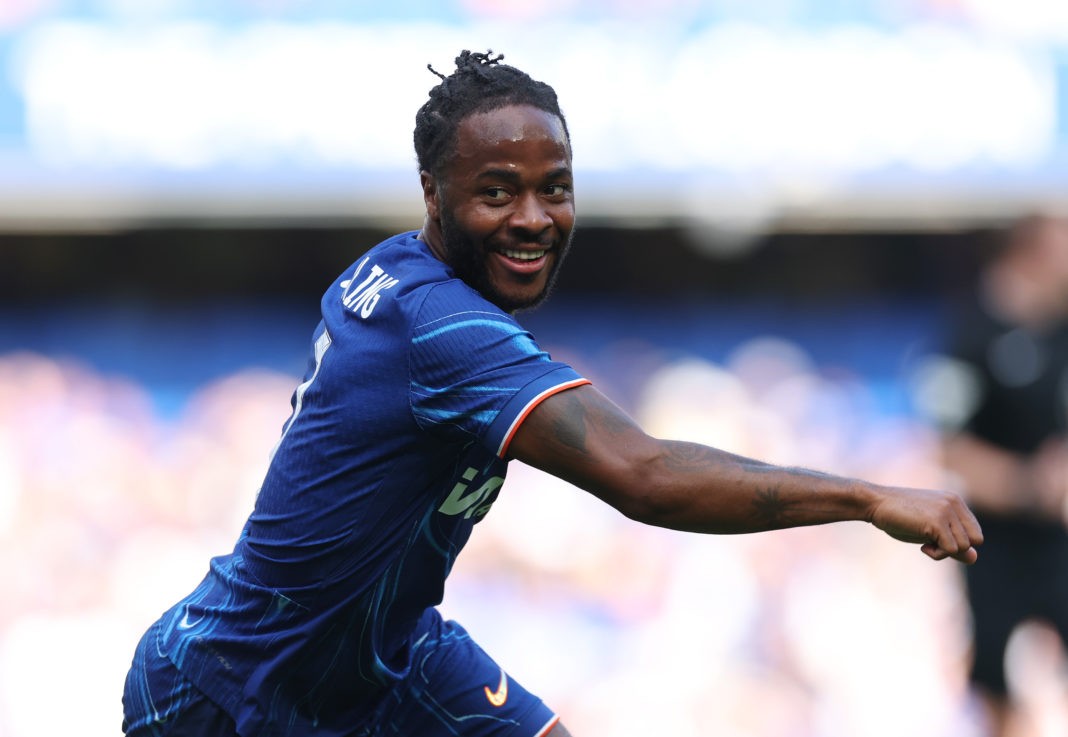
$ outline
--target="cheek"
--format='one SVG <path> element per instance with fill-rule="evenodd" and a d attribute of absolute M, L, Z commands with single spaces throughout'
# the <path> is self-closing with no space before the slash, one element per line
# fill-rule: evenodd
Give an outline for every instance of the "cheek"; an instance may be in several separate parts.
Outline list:
<path fill-rule="evenodd" d="M 558 211 L 553 213 L 553 220 L 557 228 L 564 233 L 569 233 L 573 230 L 575 223 L 575 211 L 572 206 L 567 208 L 562 208 Z"/>
<path fill-rule="evenodd" d="M 476 238 L 490 234 L 497 230 L 504 221 L 499 212 L 483 208 L 476 207 L 458 210 L 454 213 L 456 225 L 471 237 Z"/>

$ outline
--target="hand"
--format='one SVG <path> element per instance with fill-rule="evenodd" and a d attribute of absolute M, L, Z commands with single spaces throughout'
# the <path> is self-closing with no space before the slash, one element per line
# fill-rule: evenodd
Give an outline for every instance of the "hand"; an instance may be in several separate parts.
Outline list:
<path fill-rule="evenodd" d="M 951 557 L 967 564 L 973 564 L 979 556 L 975 548 L 983 542 L 982 532 L 973 514 L 958 495 L 946 492 L 903 488 L 887 488 L 880 496 L 869 519 L 873 525 L 900 541 L 921 544 L 921 551 L 936 561 Z"/>

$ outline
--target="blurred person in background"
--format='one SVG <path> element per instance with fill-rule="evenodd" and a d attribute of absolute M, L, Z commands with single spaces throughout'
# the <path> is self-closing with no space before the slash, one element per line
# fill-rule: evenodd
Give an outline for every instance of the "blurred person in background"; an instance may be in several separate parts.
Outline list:
<path fill-rule="evenodd" d="M 575 216 L 570 138 L 553 89 L 494 57 L 464 51 L 417 114 L 414 137 L 426 214 L 422 229 L 399 234 L 370 249 L 325 292 L 309 364 L 252 511 L 232 552 L 213 559 L 204 581 L 149 628 L 137 648 L 124 693 L 124 730 L 130 737 L 196 735 L 495 735 L 568 737 L 554 711 L 500 668 L 456 622 L 444 621 L 436 608 L 456 556 L 498 496 L 510 459 L 517 459 L 591 492 L 628 517 L 647 524 L 697 533 L 741 533 L 863 519 L 936 560 L 975 562 L 982 532 L 961 498 L 953 493 L 885 486 L 752 460 L 698 444 L 652 438 L 570 366 L 552 360 L 512 316 L 544 300 L 570 245 Z"/>
<path fill-rule="evenodd" d="M 1025 710 L 1015 709 L 1006 675 L 1006 650 L 1011 636 L 1020 624 L 1037 618 L 1060 633 L 1061 645 L 1054 643 L 1054 652 L 1068 640 L 1068 529 L 1065 516 L 1068 487 L 1068 220 L 1033 214 L 1018 221 L 983 270 L 975 291 L 963 304 L 953 330 L 951 358 L 964 386 L 969 387 L 945 446 L 947 468 L 959 477 L 965 494 L 987 535 L 982 566 L 967 569 L 966 582 L 974 629 L 974 651 L 971 678 L 988 707 L 993 735 L 1012 735 Z"/>

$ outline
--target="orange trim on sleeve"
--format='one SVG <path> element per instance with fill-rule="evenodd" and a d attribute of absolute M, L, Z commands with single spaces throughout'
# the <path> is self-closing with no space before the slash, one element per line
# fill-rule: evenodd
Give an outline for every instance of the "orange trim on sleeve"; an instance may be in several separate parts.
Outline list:
<path fill-rule="evenodd" d="M 551 388 L 532 398 L 513 422 L 501 443 L 497 454 L 499 458 L 504 458 L 508 448 L 517 430 L 533 409 L 550 396 L 565 390 L 592 383 L 588 379 L 580 378 Z"/>

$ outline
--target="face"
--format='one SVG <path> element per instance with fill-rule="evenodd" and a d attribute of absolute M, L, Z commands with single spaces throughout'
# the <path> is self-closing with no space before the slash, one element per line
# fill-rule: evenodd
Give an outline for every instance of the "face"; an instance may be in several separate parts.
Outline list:
<path fill-rule="evenodd" d="M 422 181 L 428 216 L 424 237 L 436 255 L 455 270 L 457 275 L 502 309 L 510 312 L 538 305 L 548 294 L 570 244 L 575 218 L 570 150 L 559 117 L 529 106 L 511 106 L 466 117 L 458 128 L 456 149 L 441 178 L 436 180 L 424 171 Z"/>

